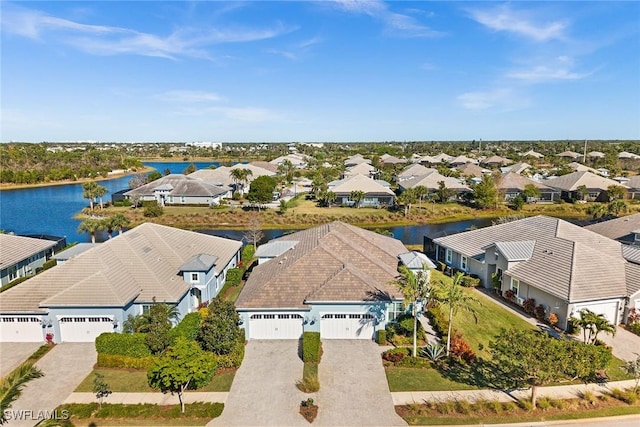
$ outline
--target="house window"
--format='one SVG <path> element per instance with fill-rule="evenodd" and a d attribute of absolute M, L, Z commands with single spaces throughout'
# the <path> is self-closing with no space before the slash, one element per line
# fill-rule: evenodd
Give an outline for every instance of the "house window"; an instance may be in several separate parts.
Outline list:
<path fill-rule="evenodd" d="M 511 289 L 514 293 L 515 295 L 519 295 L 519 280 L 512 278 L 511 279 Z"/>
<path fill-rule="evenodd" d="M 149 314 L 151 305 L 147 304 L 143 304 L 145 305 L 142 305 L 142 314 L 145 315 Z"/>
<path fill-rule="evenodd" d="M 388 314 L 388 321 L 392 322 L 396 320 L 400 315 L 404 313 L 404 307 L 402 302 L 394 302 L 389 305 Z"/>
<path fill-rule="evenodd" d="M 452 261 L 452 250 L 448 248 L 446 250 L 446 263 L 450 264 Z"/>
<path fill-rule="evenodd" d="M 467 271 L 467 265 L 468 261 L 466 256 L 461 256 L 461 269 L 465 271 Z"/>
<path fill-rule="evenodd" d="M 193 282 L 197 282 L 199 280 L 199 276 L 198 273 L 191 273 L 191 281 Z"/>

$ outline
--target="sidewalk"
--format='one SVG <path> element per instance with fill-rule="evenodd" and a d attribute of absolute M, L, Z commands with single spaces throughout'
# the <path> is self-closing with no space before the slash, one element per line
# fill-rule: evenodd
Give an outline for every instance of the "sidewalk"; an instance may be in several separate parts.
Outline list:
<path fill-rule="evenodd" d="M 504 402 L 531 397 L 531 389 L 521 389 L 501 391 L 499 390 L 488 390 L 432 391 L 396 392 L 391 392 L 394 405 L 403 405 L 413 403 L 421 403 L 425 401 L 437 401 L 462 400 L 473 402 L 480 400 L 496 400 Z M 581 384 L 561 386 L 538 387 L 537 397 L 549 397 L 557 399 L 567 399 L 579 397 L 580 393 L 588 390 L 592 392 L 596 395 L 600 395 L 606 393 L 615 388 L 630 388 L 635 386 L 635 380 L 628 380 L 624 381 L 613 382 L 602 385 L 594 384 Z"/>
<path fill-rule="evenodd" d="M 170 405 L 179 403 L 178 396 L 169 393 L 165 394 L 159 392 L 151 393 L 123 393 L 113 393 L 104 399 L 104 403 L 121 404 L 127 404 L 148 403 L 162 405 Z M 185 392 L 183 398 L 185 403 L 204 402 L 215 402 L 226 403 L 228 392 Z M 92 403 L 97 402 L 96 396 L 92 393 L 79 393 L 75 392 L 68 396 L 64 403 Z"/>

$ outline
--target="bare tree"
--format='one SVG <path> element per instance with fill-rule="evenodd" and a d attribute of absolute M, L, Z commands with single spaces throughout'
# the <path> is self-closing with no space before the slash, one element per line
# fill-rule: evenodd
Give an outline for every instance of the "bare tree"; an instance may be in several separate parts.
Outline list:
<path fill-rule="evenodd" d="M 145 173 L 139 173 L 135 175 L 128 181 L 129 187 L 130 189 L 134 189 L 146 184 L 146 182 L 147 178 Z"/>
<path fill-rule="evenodd" d="M 253 214 L 250 218 L 247 230 L 243 235 L 243 238 L 248 242 L 252 242 L 255 249 L 257 249 L 257 243 L 265 236 L 261 229 L 262 225 L 257 214 Z"/>

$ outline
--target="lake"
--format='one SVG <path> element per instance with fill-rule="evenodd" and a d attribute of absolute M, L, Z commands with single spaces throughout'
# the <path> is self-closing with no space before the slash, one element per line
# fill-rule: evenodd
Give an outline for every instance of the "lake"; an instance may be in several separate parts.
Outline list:
<path fill-rule="evenodd" d="M 48 234 L 66 237 L 68 242 L 90 242 L 90 236 L 85 233 L 78 233 L 77 229 L 80 222 L 72 217 L 88 205 L 87 200 L 82 198 L 82 187 L 80 183 L 43 187 L 0 191 L 0 228 L 6 232 L 14 232 L 20 234 Z M 423 244 L 423 235 L 432 235 L 439 232 L 450 233 L 467 230 L 472 227 L 484 227 L 491 224 L 491 219 L 481 218 L 451 223 L 395 227 L 388 228 L 394 237 L 406 244 Z M 120 178 L 102 181 L 99 184 L 107 188 L 108 192 L 103 199 L 110 200 L 111 193 L 127 188 L 131 175 Z M 173 173 L 182 173 L 190 162 L 144 162 L 145 166 L 151 167 L 161 172 L 168 168 Z M 214 235 L 240 240 L 245 232 L 234 230 L 198 230 Z M 294 230 L 264 230 L 265 241 L 281 236 Z M 210 165 L 219 166 L 219 162 L 194 162 L 198 169 L 208 168 Z M 106 231 L 97 234 L 97 241 L 103 241 L 107 239 Z"/>

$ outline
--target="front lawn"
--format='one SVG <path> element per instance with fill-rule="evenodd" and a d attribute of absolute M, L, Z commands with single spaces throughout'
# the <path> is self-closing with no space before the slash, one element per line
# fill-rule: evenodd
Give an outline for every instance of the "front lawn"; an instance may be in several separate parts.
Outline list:
<path fill-rule="evenodd" d="M 438 370 L 431 368 L 411 368 L 388 366 L 385 369 L 390 392 L 417 391 L 469 390 L 478 389 L 474 386 L 458 382 L 445 378 Z"/>
<path fill-rule="evenodd" d="M 96 368 L 86 377 L 76 389 L 75 392 L 93 392 L 93 381 L 96 373 L 104 374 L 104 380 L 110 387 L 112 392 L 126 392 L 130 393 L 143 392 L 160 392 L 149 387 L 147 379 L 147 370 L 141 370 L 111 369 L 105 368 Z M 208 385 L 194 391 L 199 392 L 229 392 L 236 370 L 234 369 L 220 369 Z"/>

